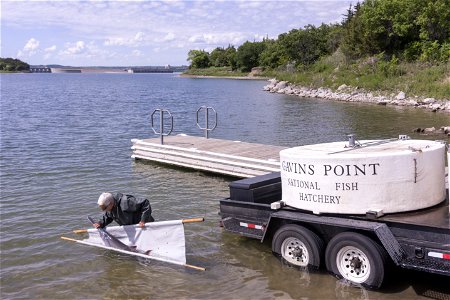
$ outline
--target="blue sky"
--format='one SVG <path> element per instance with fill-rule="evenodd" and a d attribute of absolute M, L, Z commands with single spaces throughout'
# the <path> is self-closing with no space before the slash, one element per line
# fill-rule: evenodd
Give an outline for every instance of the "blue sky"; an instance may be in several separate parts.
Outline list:
<path fill-rule="evenodd" d="M 169 1 L 56 1 L 15 1 L 1 0 L 1 57 L 11 57 L 20 59 L 31 64 L 57 64 L 77 66 L 125 66 L 148 65 L 187 65 L 187 52 L 192 49 L 202 49 L 210 51 L 217 47 L 226 47 L 230 44 L 237 47 L 246 41 L 260 41 L 263 37 L 276 38 L 280 34 L 295 28 L 301 28 L 308 24 L 318 25 L 328 23 L 340 22 L 350 4 L 357 2 L 344 0 L 334 1 L 230 1 L 226 0 L 192 1 L 173 0 Z"/>

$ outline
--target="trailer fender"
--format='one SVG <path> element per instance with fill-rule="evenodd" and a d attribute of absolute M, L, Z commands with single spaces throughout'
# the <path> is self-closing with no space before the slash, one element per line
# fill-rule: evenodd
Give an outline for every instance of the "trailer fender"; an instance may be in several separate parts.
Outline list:
<path fill-rule="evenodd" d="M 394 263 L 398 266 L 402 260 L 406 256 L 405 252 L 386 224 L 379 224 L 374 230 L 375 233 L 383 246 L 388 253 Z"/>

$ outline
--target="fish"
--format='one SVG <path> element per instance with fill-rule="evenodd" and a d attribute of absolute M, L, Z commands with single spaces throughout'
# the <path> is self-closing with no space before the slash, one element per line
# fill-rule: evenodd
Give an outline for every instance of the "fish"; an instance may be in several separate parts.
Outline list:
<path fill-rule="evenodd" d="M 103 228 L 98 227 L 99 232 L 100 236 L 107 246 L 127 251 L 138 253 L 149 255 L 152 250 L 142 251 L 137 250 L 135 246 L 129 246 L 125 244 L 115 237 L 109 233 Z M 88 216 L 88 220 L 93 224 L 97 223 L 92 217 Z"/>

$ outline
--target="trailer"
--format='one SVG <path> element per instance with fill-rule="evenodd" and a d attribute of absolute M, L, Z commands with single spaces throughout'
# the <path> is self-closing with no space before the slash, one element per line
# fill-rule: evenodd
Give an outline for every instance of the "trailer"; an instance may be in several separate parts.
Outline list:
<path fill-rule="evenodd" d="M 272 252 L 291 265 L 303 268 L 324 268 L 336 276 L 370 288 L 380 288 L 391 268 L 401 268 L 450 276 L 450 231 L 448 187 L 444 189 L 444 196 L 440 195 L 436 204 L 425 201 L 427 208 L 416 208 L 417 203 L 410 203 L 411 209 L 404 205 L 404 199 L 398 199 L 402 204 L 398 212 L 386 212 L 396 199 L 389 199 L 390 204 L 373 208 L 362 200 L 354 199 L 363 203 L 366 209 L 365 213 L 349 213 L 324 211 L 319 205 L 302 209 L 304 198 L 294 203 L 290 197 L 303 197 L 300 184 L 292 182 L 293 178 L 286 167 L 281 166 L 282 171 L 240 180 L 229 183 L 230 196 L 220 201 L 221 224 L 225 230 L 247 237 L 271 242 Z M 413 189 L 419 181 L 432 176 L 420 167 L 420 160 L 427 148 L 418 153 L 414 153 L 413 170 L 421 170 L 410 176 L 414 177 L 401 182 L 412 181 Z M 326 190 L 320 181 L 309 181 L 303 180 L 307 190 L 314 196 Z M 336 194 L 335 199 L 324 196 L 320 199 L 328 207 L 339 199 L 342 204 L 346 199 L 346 194 Z M 313 176 L 313 164 L 305 163 L 302 175 Z M 326 177 L 326 184 L 332 183 L 336 189 L 341 187 L 330 177 Z M 400 197 L 408 191 L 398 194 L 390 187 L 389 191 Z M 386 174 L 389 186 L 393 180 Z M 373 190 L 373 183 L 370 182 L 368 190 Z M 314 204 L 314 198 L 305 205 Z M 294 187 L 295 191 L 282 191 Z M 365 190 L 359 185 L 358 191 Z M 286 163 L 282 156 L 281 164 Z M 427 191 L 431 198 L 432 191 Z M 317 195 L 315 201 L 320 202 Z M 414 202 L 421 202 L 415 198 Z M 396 161 L 400 160 L 397 154 Z M 394 174 L 398 177 L 403 175 Z"/>

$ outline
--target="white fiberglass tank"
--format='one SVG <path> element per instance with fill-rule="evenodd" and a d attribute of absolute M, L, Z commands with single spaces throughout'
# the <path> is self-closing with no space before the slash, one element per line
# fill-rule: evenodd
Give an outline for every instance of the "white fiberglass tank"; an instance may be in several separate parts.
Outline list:
<path fill-rule="evenodd" d="M 350 142 L 337 142 L 302 146 L 286 149 L 280 152 L 282 188 L 282 200 L 289 206 L 318 213 L 359 214 L 365 214 L 370 211 L 384 213 L 392 213 L 416 210 L 433 206 L 445 200 L 445 143 L 423 140 L 398 139 L 392 140 L 367 140 L 355 143 L 351 136 Z"/>

